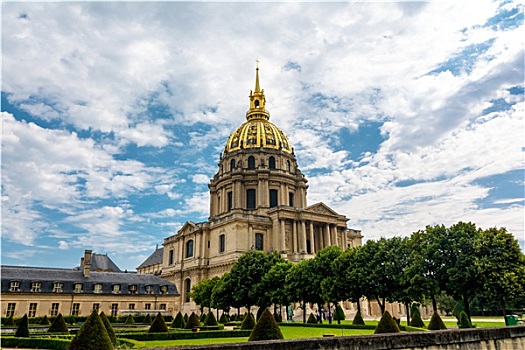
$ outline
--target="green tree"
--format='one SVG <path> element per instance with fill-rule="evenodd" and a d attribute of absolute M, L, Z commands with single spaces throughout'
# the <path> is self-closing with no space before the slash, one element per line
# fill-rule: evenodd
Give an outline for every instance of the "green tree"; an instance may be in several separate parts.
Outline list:
<path fill-rule="evenodd" d="M 193 311 L 192 313 L 189 317 L 187 322 L 186 323 L 185 329 L 192 329 L 198 327 L 200 327 L 200 322 L 198 317 Z"/>
<path fill-rule="evenodd" d="M 110 338 L 103 323 L 96 310 L 94 309 L 71 342 L 68 350 L 112 350 L 113 346 Z"/>
<path fill-rule="evenodd" d="M 68 327 L 67 326 L 61 313 L 55 318 L 55 319 L 50 327 L 49 326 L 48 332 L 53 333 L 68 333 L 69 331 Z"/>
<path fill-rule="evenodd" d="M 329 303 L 336 303 L 344 298 L 337 284 L 337 275 L 334 266 L 334 262 L 342 253 L 340 246 L 329 246 L 319 250 L 314 258 L 313 271 L 310 272 L 311 279 L 314 289 L 313 293 L 317 295 L 317 303 L 320 308 L 322 304 L 327 303 L 329 312 L 328 319 L 331 324 L 333 317 L 330 313 L 331 308 Z M 306 315 L 306 311 L 303 307 L 303 319 Z M 341 323 L 339 319 L 337 323 Z"/>
<path fill-rule="evenodd" d="M 104 312 L 101 312 L 99 316 L 102 321 L 110 339 L 113 345 L 117 343 L 117 339 L 114 331 L 109 320 L 105 314 Z"/>
<path fill-rule="evenodd" d="M 29 323 L 27 314 L 24 314 L 23 318 L 19 321 L 18 326 L 15 333 L 15 337 L 28 337 L 30 336 L 29 329 Z"/>
<path fill-rule="evenodd" d="M 264 300 L 259 299 L 258 305 L 288 305 L 290 301 L 287 293 L 286 284 L 286 277 L 292 267 L 292 263 L 288 261 L 279 262 L 272 266 L 268 272 L 263 277 L 260 286 L 264 294 L 260 297 Z"/>
<path fill-rule="evenodd" d="M 361 315 L 361 305 L 360 300 L 364 295 L 364 291 L 361 284 L 362 274 L 366 269 L 367 262 L 364 254 L 362 254 L 362 247 L 360 246 L 354 248 L 348 249 L 340 254 L 334 261 L 333 268 L 335 275 L 334 285 L 337 286 L 340 300 L 347 300 L 356 303 L 358 312 Z"/>
<path fill-rule="evenodd" d="M 185 328 L 185 322 L 181 312 L 179 311 L 176 316 L 172 322 L 171 327 L 174 328 L 181 328 L 181 329 Z"/>
<path fill-rule="evenodd" d="M 221 277 L 214 277 L 210 279 L 204 279 L 200 281 L 197 285 L 193 286 L 190 295 L 191 299 L 193 299 L 196 304 L 200 306 L 200 310 L 202 315 L 204 312 L 204 307 L 211 309 L 213 303 L 212 296 L 214 287 L 219 283 Z"/>
<path fill-rule="evenodd" d="M 306 303 L 310 302 L 315 303 L 319 302 L 320 297 L 318 291 L 319 291 L 317 287 L 312 284 L 314 284 L 312 275 L 316 273 L 314 266 L 315 263 L 313 259 L 306 259 L 294 264 L 290 270 L 286 278 L 286 292 L 290 301 L 293 302 L 298 302 L 302 303 L 304 311 Z M 306 316 L 303 312 L 303 322 L 306 323 Z"/>
<path fill-rule="evenodd" d="M 160 312 L 156 315 L 156 316 L 148 331 L 150 333 L 168 332 L 168 328 L 165 322 L 164 318 Z"/>
<path fill-rule="evenodd" d="M 479 232 L 474 241 L 474 250 L 476 259 L 475 263 L 478 277 L 481 281 L 483 288 L 483 294 L 500 305 L 503 316 L 507 314 L 507 307 L 508 301 L 517 298 L 525 289 L 525 285 L 522 278 L 525 270 L 525 257 L 521 250 L 517 241 L 511 233 L 507 232 L 505 228 L 490 228 Z"/>
<path fill-rule="evenodd" d="M 279 339 L 284 339 L 283 335 L 277 323 L 268 308 L 265 309 L 252 331 L 248 341 L 268 340 Z"/>

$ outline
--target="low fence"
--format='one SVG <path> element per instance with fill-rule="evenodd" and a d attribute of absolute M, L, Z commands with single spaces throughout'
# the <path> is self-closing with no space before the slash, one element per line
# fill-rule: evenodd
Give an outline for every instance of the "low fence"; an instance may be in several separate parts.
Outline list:
<path fill-rule="evenodd" d="M 492 349 L 521 350 L 525 349 L 525 326 L 467 329 L 458 329 L 438 331 L 385 334 L 362 336 L 320 338 L 274 341 L 263 341 L 232 344 L 223 344 L 185 347 L 184 350 L 200 350 L 209 349 L 232 350 L 351 350 L 359 349 L 376 350 L 455 350 L 460 349 L 465 350 Z M 163 348 L 155 348 L 155 350 L 174 350 L 173 346 Z"/>

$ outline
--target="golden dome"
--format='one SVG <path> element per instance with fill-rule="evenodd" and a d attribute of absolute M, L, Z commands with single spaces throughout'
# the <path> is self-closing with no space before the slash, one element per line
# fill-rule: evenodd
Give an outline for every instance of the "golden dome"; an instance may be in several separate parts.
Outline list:
<path fill-rule="evenodd" d="M 243 149 L 270 148 L 292 154 L 293 150 L 289 141 L 284 133 L 272 123 L 268 121 L 270 117 L 269 112 L 264 109 L 265 103 L 264 88 L 262 91 L 259 86 L 259 77 L 258 73 L 259 69 L 257 66 L 256 71 L 256 76 L 255 91 L 250 91 L 250 108 L 246 114 L 247 121 L 235 130 L 229 137 L 224 150 L 224 154 Z"/>

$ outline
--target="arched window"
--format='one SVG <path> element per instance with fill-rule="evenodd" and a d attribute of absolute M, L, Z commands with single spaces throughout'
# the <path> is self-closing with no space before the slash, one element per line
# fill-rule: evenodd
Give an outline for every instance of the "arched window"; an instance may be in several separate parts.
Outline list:
<path fill-rule="evenodd" d="M 252 156 L 251 155 L 248 159 L 248 169 L 255 169 L 255 158 Z"/>
<path fill-rule="evenodd" d="M 269 168 L 271 169 L 275 169 L 276 167 L 275 158 L 272 156 L 270 156 L 269 159 Z"/>
<path fill-rule="evenodd" d="M 190 280 L 189 278 L 185 280 L 185 288 L 184 286 L 185 299 L 184 299 L 186 303 L 190 302 L 191 284 L 191 278 Z"/>
<path fill-rule="evenodd" d="M 254 102 L 255 106 L 255 108 L 259 108 L 260 105 L 259 100 L 255 100 L 255 104 Z"/>
<path fill-rule="evenodd" d="M 246 192 L 246 208 L 249 209 L 255 209 L 256 207 L 256 190 L 254 189 L 248 189 Z"/>
<path fill-rule="evenodd" d="M 231 159 L 230 164 L 230 171 L 233 171 L 235 169 L 235 165 L 236 165 L 235 159 Z"/>
<path fill-rule="evenodd" d="M 172 249 L 170 250 L 169 251 L 169 265 L 173 265 L 174 261 L 174 250 Z"/>
<path fill-rule="evenodd" d="M 194 257 L 193 256 L 193 240 L 188 240 L 186 243 L 186 258 Z"/>

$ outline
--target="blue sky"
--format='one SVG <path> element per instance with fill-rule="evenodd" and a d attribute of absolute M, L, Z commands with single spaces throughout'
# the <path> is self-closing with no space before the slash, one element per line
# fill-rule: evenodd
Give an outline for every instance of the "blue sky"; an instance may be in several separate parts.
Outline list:
<path fill-rule="evenodd" d="M 217 170 L 218 159 L 229 134 L 245 121 L 249 91 L 254 88 L 255 59 L 260 61 L 261 87 L 265 89 L 270 120 L 285 132 L 293 145 L 300 167 L 309 181 L 308 204 L 323 202 L 350 219 L 348 226 L 362 230 L 365 239 L 406 235 L 430 225 L 471 221 L 483 228 L 505 226 L 524 245 L 524 41 L 523 4 L 519 1 L 281 3 L 161 2 L 2 2 L 2 225 L 1 264 L 76 267 L 85 248 L 110 255 L 120 268 L 133 270 L 168 236 L 175 234 L 185 221 L 206 221 L 208 216 L 208 182 Z"/>

